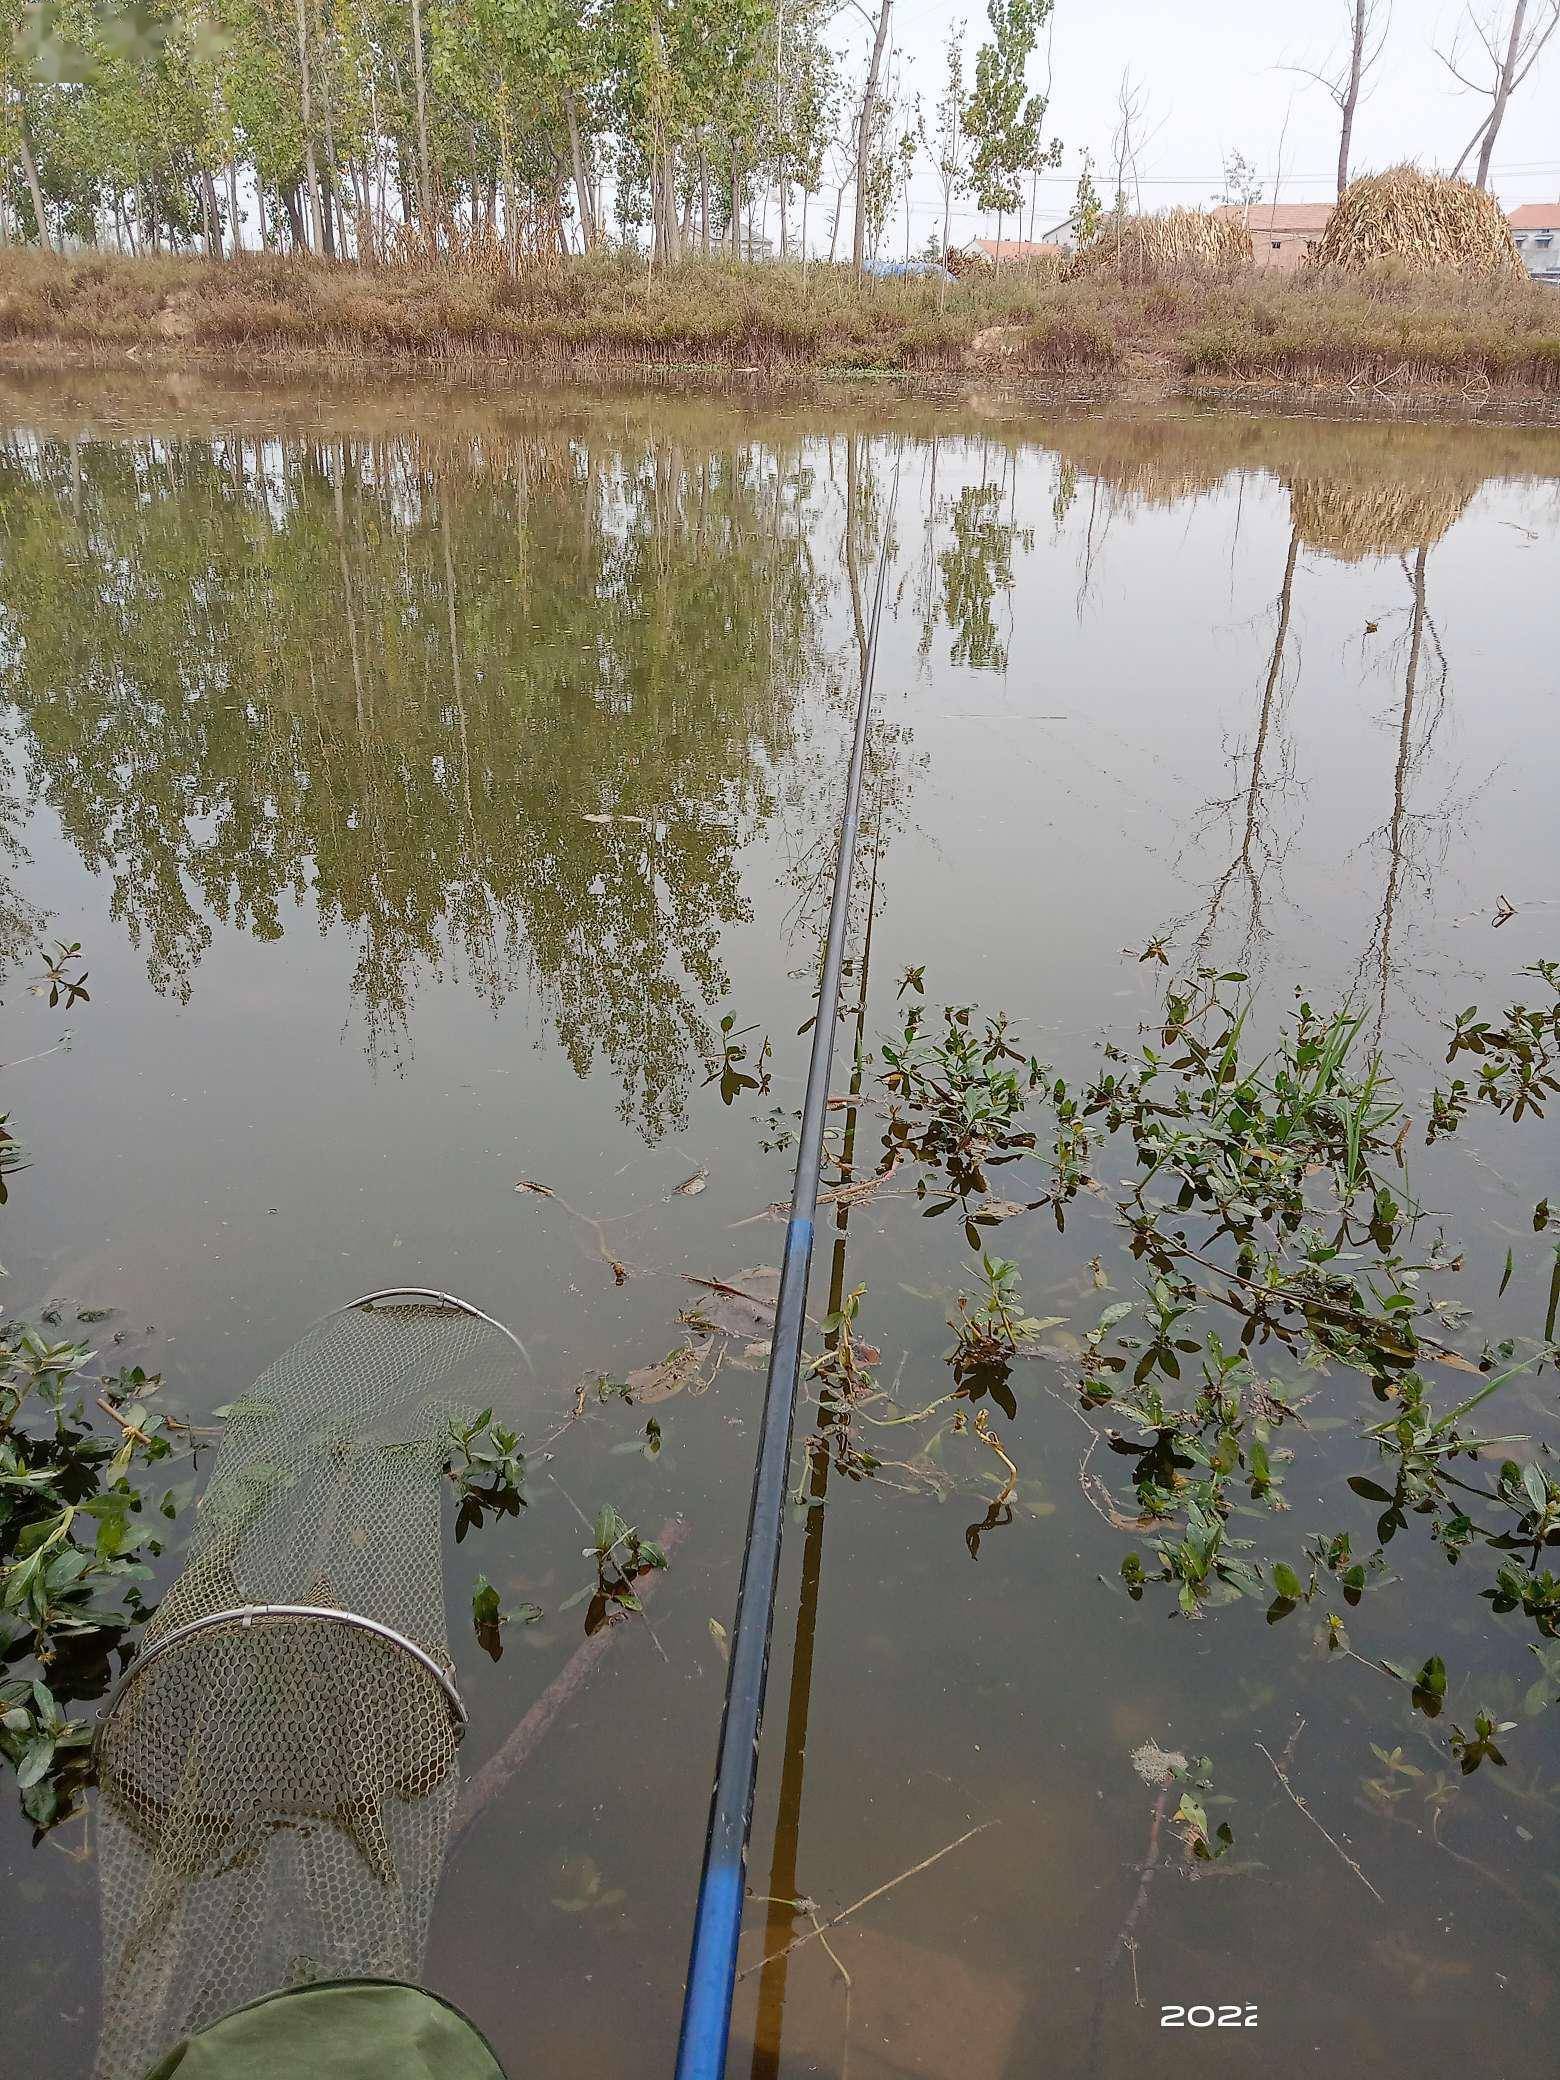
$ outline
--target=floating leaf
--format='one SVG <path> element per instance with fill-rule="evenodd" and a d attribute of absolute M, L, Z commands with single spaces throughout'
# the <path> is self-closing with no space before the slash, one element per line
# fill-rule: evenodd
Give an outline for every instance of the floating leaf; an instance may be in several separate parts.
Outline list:
<path fill-rule="evenodd" d="M 626 1377 L 627 1399 L 636 1404 L 647 1405 L 666 1400 L 685 1390 L 698 1373 L 702 1353 L 693 1345 L 679 1345 L 656 1363 L 631 1371 Z"/>
<path fill-rule="evenodd" d="M 516 1192 L 527 1193 L 548 1198 L 556 1196 L 553 1188 L 534 1180 L 522 1178 L 513 1186 Z"/>
<path fill-rule="evenodd" d="M 699 1320 L 693 1326 L 720 1331 L 743 1342 L 771 1337 L 779 1284 L 779 1271 L 766 1266 L 738 1271 L 732 1281 L 685 1274 L 686 1281 L 700 1289 Z"/>
<path fill-rule="evenodd" d="M 1379 1483 L 1365 1476 L 1351 1476 L 1348 1481 L 1348 1485 L 1353 1492 L 1365 1499 L 1375 1502 L 1390 1504 L 1394 1499 L 1391 1493 Z"/>
<path fill-rule="evenodd" d="M 1438 1716 L 1444 1702 L 1447 1685 L 1447 1677 L 1444 1662 L 1440 1656 L 1432 1655 L 1426 1659 L 1414 1680 L 1412 1698 L 1413 1705 L 1431 1719 Z"/>

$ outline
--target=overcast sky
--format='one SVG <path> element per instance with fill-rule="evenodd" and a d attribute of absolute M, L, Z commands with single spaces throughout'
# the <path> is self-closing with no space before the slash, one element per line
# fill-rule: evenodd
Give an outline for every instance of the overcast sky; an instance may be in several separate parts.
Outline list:
<path fill-rule="evenodd" d="M 1331 200 L 1335 190 L 1338 113 L 1322 89 L 1283 67 L 1287 61 L 1323 68 L 1330 51 L 1342 50 L 1346 0 L 1158 0 L 1056 0 L 1052 40 L 1053 81 L 1048 133 L 1064 140 L 1064 164 L 1040 186 L 1039 229 L 1064 218 L 1073 200 L 1081 146 L 1091 148 L 1098 170 L 1109 165 L 1117 89 L 1125 62 L 1146 91 L 1152 140 L 1142 158 L 1144 208 L 1206 201 L 1218 190 L 1224 155 L 1237 148 L 1258 165 L 1273 200 L 1279 139 L 1288 113 L 1279 201 Z M 1457 88 L 1431 47 L 1448 47 L 1465 11 L 1462 0 L 1396 0 L 1385 53 L 1356 122 L 1353 170 L 1372 171 L 1408 158 L 1450 169 L 1488 104 Z M 1560 36 L 1558 31 L 1508 113 L 1496 151 L 1492 183 L 1506 206 L 1560 197 Z M 943 77 L 942 47 L 952 24 L 966 18 L 969 59 L 988 28 L 982 0 L 894 0 L 892 33 L 903 92 L 919 91 L 928 120 Z M 912 235 L 917 250 L 942 212 L 937 174 L 922 165 L 911 182 Z M 835 37 L 857 82 L 864 72 L 867 37 L 859 16 L 846 4 Z M 995 228 L 967 205 L 955 205 L 955 224 L 964 235 Z M 1044 51 L 1030 69 L 1035 86 L 1044 84 Z M 1512 0 L 1485 0 L 1508 21 Z M 901 250 L 905 227 L 901 210 L 896 241 Z M 897 246 L 890 230 L 884 252 Z"/>

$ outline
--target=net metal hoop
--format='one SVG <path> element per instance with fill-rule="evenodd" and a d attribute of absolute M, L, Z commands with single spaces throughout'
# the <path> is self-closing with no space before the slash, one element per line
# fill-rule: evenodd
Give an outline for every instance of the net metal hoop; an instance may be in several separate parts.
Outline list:
<path fill-rule="evenodd" d="M 469 1716 L 449 1671 L 414 1641 L 383 1622 L 338 1607 L 273 1602 L 235 1606 L 203 1615 L 173 1629 L 140 1654 L 117 1682 L 101 1715 L 92 1742 L 96 1758 L 116 1712 L 142 1675 L 173 1649 L 197 1634 L 232 1624 L 247 1630 L 255 1621 L 292 1618 L 351 1627 L 373 1635 L 410 1656 L 437 1684 L 448 1703 L 455 1740 L 463 1739 Z M 378 1303 L 424 1302 L 433 1310 L 457 1312 L 481 1321 L 500 1332 L 524 1355 L 520 1341 L 507 1326 L 458 1296 L 437 1289 L 417 1288 L 384 1288 L 362 1295 L 316 1319 L 314 1328 L 360 1309 L 372 1312 Z"/>
<path fill-rule="evenodd" d="M 455 1295 L 433 1289 L 413 1288 L 387 1288 L 370 1292 L 318 1318 L 314 1327 L 360 1308 L 371 1309 L 378 1301 L 421 1300 L 436 1303 L 438 1307 L 462 1313 L 480 1321 L 497 1330 L 525 1357 L 525 1350 L 518 1336 L 503 1323 Z"/>
<path fill-rule="evenodd" d="M 204 1631 L 235 1625 L 246 1631 L 256 1620 L 299 1619 L 342 1625 L 374 1635 L 413 1658 L 434 1679 L 447 1700 L 456 1741 L 464 1737 L 469 1717 L 453 1680 L 432 1656 L 410 1639 L 384 1623 L 334 1607 L 297 1604 L 271 1603 L 239 1606 L 204 1615 L 174 1629 L 136 1658 L 117 1684 L 102 1715 L 93 1741 L 95 1755 L 122 1702 L 141 1676 L 174 1648 Z"/>

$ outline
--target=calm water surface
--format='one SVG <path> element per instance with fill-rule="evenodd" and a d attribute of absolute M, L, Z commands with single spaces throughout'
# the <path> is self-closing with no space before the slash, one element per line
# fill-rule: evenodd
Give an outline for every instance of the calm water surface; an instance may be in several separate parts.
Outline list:
<path fill-rule="evenodd" d="M 905 969 L 924 967 L 927 1001 L 999 1008 L 1070 1079 L 1153 1026 L 1167 972 L 1145 949 L 1249 973 L 1266 1028 L 1295 1001 L 1354 1002 L 1422 1114 L 1455 1009 L 1511 1002 L 1523 964 L 1558 954 L 1560 434 L 1511 428 L 617 396 L 178 391 L 86 382 L 9 388 L 0 405 L 0 677 L 9 775 L 4 1106 L 34 1155 L 5 1212 L 9 1311 L 88 1310 L 195 1415 L 222 1405 L 323 1309 L 391 1282 L 453 1288 L 513 1325 L 530 1355 L 511 1410 L 534 1449 L 528 1512 L 447 1552 L 448 1605 L 479 1765 L 567 1660 L 581 1637 L 582 1511 L 688 1527 L 669 1576 L 444 1873 L 426 1976 L 481 2023 L 513 2074 L 652 2076 L 670 2071 L 722 1686 L 764 1372 L 740 1335 L 708 1389 L 637 1407 L 594 1389 L 668 1353 L 705 1276 L 741 1285 L 777 1262 L 812 985 L 869 583 L 898 481 L 856 955 L 866 1048 L 894 1030 Z M 1453 1693 L 1434 1726 L 1379 1672 L 1314 1651 L 1315 1618 L 1241 1601 L 1192 1624 L 1118 1586 L 1125 1535 L 1090 1503 L 1066 1358 L 1105 1300 L 1137 1289 L 1111 1215 L 1111 1153 L 1096 1192 L 1001 1227 L 1033 1311 L 1065 1319 L 1000 1432 L 1021 1476 L 1012 1512 L 990 1512 L 1001 1469 L 967 1433 L 856 1483 L 835 1477 L 788 1537 L 750 1881 L 745 1965 L 870 1892 L 982 1823 L 982 1832 L 817 1943 L 739 1985 L 733 2070 L 756 2075 L 1177 2074 L 1546 2070 L 1560 2012 L 1560 1722 L 1527 1619 L 1490 1613 L 1488 1552 L 1450 1568 L 1414 1518 L 1349 1630 L 1361 1654 L 1448 1661 Z M 1557 1179 L 1553 1126 L 1479 1111 L 1450 1143 L 1408 1146 L 1411 1185 L 1445 1226 L 1464 1348 L 1541 1329 L 1555 1249 L 1531 1213 Z M 0 1819 L 11 2071 L 85 2071 L 100 2018 L 92 1826 L 74 1822 L 35 1846 L 9 1795 Z M 961 1233 L 889 1188 L 823 1230 L 812 1300 L 857 1283 L 881 1378 L 909 1410 L 946 1391 L 947 1310 L 971 1271 Z M 1271 1550 L 1343 1528 L 1373 1545 L 1358 1374 L 1307 1375 L 1279 1341 L 1259 1350 L 1265 1375 L 1316 1396 Z M 1129 1759 L 1144 1740 L 1210 1757 L 1235 1851 L 1195 1874 Z M 486 1661 L 464 1616 L 477 1570 L 547 1614 Z M 25 990 L 46 936 L 82 942 L 92 999 L 66 1015 Z M 1505 1767 L 1458 1773 L 1446 1731 L 1482 1707 L 1514 1720 Z M 1256 2003 L 1257 2030 L 1162 2031 L 1162 2003 Z M 724 1015 L 771 1055 L 728 1105 L 715 1070 Z M 1514 1387 L 1502 1424 L 1555 1440 L 1553 1373 Z M 856 1151 L 877 1162 L 879 1113 L 861 1112 Z M 586 1412 L 542 1453 L 586 1383 Z"/>

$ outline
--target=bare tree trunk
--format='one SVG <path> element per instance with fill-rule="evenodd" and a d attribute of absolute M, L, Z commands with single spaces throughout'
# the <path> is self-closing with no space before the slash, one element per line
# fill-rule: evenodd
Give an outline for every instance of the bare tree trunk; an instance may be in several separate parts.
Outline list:
<path fill-rule="evenodd" d="M 421 0 L 411 0 L 415 89 L 417 123 L 422 225 L 427 230 L 432 216 L 432 199 L 427 117 L 425 68 L 424 63 Z"/>
<path fill-rule="evenodd" d="M 702 256 L 707 260 L 710 256 L 710 194 L 708 152 L 701 149 L 700 160 L 700 189 L 701 245 Z"/>
<path fill-rule="evenodd" d="M 513 171 L 507 95 L 500 97 L 498 128 L 500 151 L 500 174 L 504 198 L 504 238 L 508 270 L 512 275 L 518 272 L 518 203 Z"/>
<path fill-rule="evenodd" d="M 208 169 L 203 168 L 200 175 L 203 212 L 206 221 L 208 257 L 220 261 L 224 256 L 224 249 L 220 213 L 213 177 Z"/>
<path fill-rule="evenodd" d="M 237 161 L 229 161 L 227 169 L 227 180 L 232 247 L 235 256 L 243 252 L 242 221 L 238 190 Z"/>
<path fill-rule="evenodd" d="M 786 161 L 783 137 L 783 72 L 782 49 L 785 7 L 783 0 L 777 0 L 775 11 L 775 135 L 776 175 L 779 199 L 780 257 L 783 264 L 788 258 L 787 195 Z"/>
<path fill-rule="evenodd" d="M 888 36 L 892 0 L 879 0 L 879 12 L 858 124 L 855 161 L 855 202 L 852 263 L 857 275 L 861 273 L 865 264 L 867 177 L 881 66 Z"/>
<path fill-rule="evenodd" d="M 346 257 L 346 230 L 334 135 L 331 83 L 331 64 L 327 62 L 322 72 L 321 83 L 326 161 L 325 188 L 325 212 L 326 250 L 333 257 Z"/>
<path fill-rule="evenodd" d="M 306 0 L 296 0 L 297 45 L 300 68 L 301 110 L 307 188 L 314 252 L 321 252 L 324 246 L 324 233 L 320 191 L 313 141 L 312 76 L 308 49 Z"/>
<path fill-rule="evenodd" d="M 597 237 L 592 201 L 580 135 L 576 103 L 571 92 L 564 97 L 568 128 L 574 185 L 579 213 L 582 242 L 586 253 L 594 249 Z"/>
<path fill-rule="evenodd" d="M 663 143 L 658 155 L 661 186 L 662 219 L 665 235 L 664 263 L 674 264 L 681 258 L 680 247 L 676 187 L 677 183 L 677 166 L 675 146 L 669 143 Z"/>
<path fill-rule="evenodd" d="M 1361 87 L 1366 37 L 1371 0 L 1353 0 L 1352 25 L 1349 68 L 1340 105 L 1341 124 L 1337 173 L 1337 197 L 1341 201 L 1348 183 L 1353 129 Z"/>
<path fill-rule="evenodd" d="M 1475 185 L 1481 189 L 1488 188 L 1490 165 L 1494 148 L 1510 97 L 1520 50 L 1527 0 L 1516 0 L 1512 16 L 1506 54 L 1497 80 L 1491 112 L 1485 129 L 1478 160 Z"/>
<path fill-rule="evenodd" d="M 39 241 L 44 250 L 54 251 L 48 227 L 41 187 L 31 146 L 24 103 L 18 96 L 18 150 L 34 213 Z"/>
<path fill-rule="evenodd" d="M 295 251 L 308 251 L 308 239 L 298 198 L 297 183 L 279 188 L 279 195 L 288 223 Z"/>
<path fill-rule="evenodd" d="M 738 260 L 740 255 L 741 181 L 737 156 L 733 143 L 730 170 L 730 251 L 733 260 Z"/>

